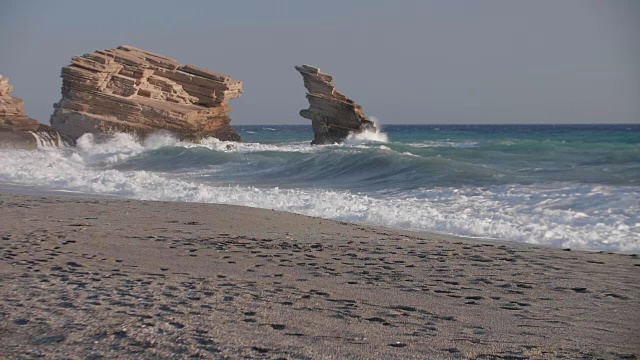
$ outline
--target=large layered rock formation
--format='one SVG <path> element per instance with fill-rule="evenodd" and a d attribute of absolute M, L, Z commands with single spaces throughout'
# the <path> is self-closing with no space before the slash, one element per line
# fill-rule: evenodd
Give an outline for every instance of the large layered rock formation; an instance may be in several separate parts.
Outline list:
<path fill-rule="evenodd" d="M 229 76 L 190 65 L 180 65 L 176 60 L 129 46 L 121 46 L 115 49 L 100 50 L 93 53 L 73 57 L 70 65 L 62 69 L 62 99 L 54 106 L 55 110 L 51 118 L 51 125 L 61 132 L 76 139 L 85 133 L 103 133 L 120 132 L 135 133 L 142 136 L 158 130 L 166 130 L 177 134 L 180 138 L 194 140 L 212 136 L 222 140 L 240 141 L 240 137 L 230 125 L 230 118 L 226 115 L 231 109 L 227 104 L 229 100 L 240 96 L 242 92 L 242 82 L 233 80 Z"/>
<path fill-rule="evenodd" d="M 310 104 L 310 108 L 299 111 L 301 116 L 311 120 L 314 133 L 312 144 L 323 144 L 341 142 L 351 133 L 369 130 L 376 131 L 374 123 L 367 118 L 359 105 L 336 90 L 332 83 L 332 76 L 321 72 L 318 68 L 307 65 L 294 67 L 303 76 L 304 84 L 308 92 L 306 96 Z"/>
<path fill-rule="evenodd" d="M 9 83 L 8 78 L 0 76 L 0 148 L 11 148 L 34 149 L 40 146 L 62 146 L 66 142 L 60 134 L 52 128 L 26 116 L 23 109 L 24 104 L 24 100 L 11 96 L 14 87 Z"/>

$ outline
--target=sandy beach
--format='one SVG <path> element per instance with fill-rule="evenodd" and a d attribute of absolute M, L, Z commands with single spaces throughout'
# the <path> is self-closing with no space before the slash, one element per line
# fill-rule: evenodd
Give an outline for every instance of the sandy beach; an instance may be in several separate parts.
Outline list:
<path fill-rule="evenodd" d="M 27 358 L 68 359 L 132 358 L 399 359 L 579 359 L 638 358 L 640 346 L 640 260 L 637 255 L 583 252 L 507 243 L 491 243 L 338 222 L 275 211 L 236 206 L 0 193 L 0 357 L 10 359 Z"/>

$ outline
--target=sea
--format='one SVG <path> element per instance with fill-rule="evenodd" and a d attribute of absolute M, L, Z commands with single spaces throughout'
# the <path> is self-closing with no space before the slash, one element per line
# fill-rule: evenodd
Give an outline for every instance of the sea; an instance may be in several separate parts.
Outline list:
<path fill-rule="evenodd" d="M 79 139 L 76 148 L 42 148 L 36 151 L 0 150 L 0 188 L 19 188 L 23 190 L 94 195 L 106 195 L 133 199 L 232 204 L 285 211 L 329 219 L 382 226 L 398 229 L 462 236 L 486 240 L 538 244 L 552 247 L 624 253 L 640 253 L 640 125 L 379 125 L 379 131 L 352 135 L 342 144 L 310 146 L 313 134 L 310 126 L 255 125 L 235 126 L 244 143 L 236 143 L 207 139 L 198 144 L 179 141 L 169 134 L 157 133 L 142 141 L 129 134 L 116 134 L 104 140 L 88 134 Z"/>

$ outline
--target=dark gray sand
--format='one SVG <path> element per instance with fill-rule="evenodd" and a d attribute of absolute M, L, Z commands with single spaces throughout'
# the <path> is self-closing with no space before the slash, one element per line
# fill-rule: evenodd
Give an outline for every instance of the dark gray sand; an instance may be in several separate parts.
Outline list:
<path fill-rule="evenodd" d="M 635 255 L 593 253 L 495 243 L 484 243 L 429 234 L 418 234 L 319 219 L 274 211 L 223 205 L 134 201 L 94 198 L 13 195 L 0 193 L 0 357 L 79 359 L 120 358 L 154 358 L 383 359 L 472 359 L 637 358 L 640 351 L 640 259 Z"/>

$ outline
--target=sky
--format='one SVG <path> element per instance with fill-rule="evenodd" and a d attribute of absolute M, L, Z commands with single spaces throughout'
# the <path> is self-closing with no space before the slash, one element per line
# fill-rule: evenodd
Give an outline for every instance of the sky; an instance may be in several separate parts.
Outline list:
<path fill-rule="evenodd" d="M 367 115 L 376 117 L 382 124 L 443 124 L 640 123 L 640 1 L 558 0 L 411 1 L 343 0 L 308 1 L 304 0 L 170 1 L 0 0 L 0 73 L 9 78 L 15 89 L 13 95 L 24 99 L 26 114 L 47 124 L 55 103 L 60 99 L 60 70 L 73 56 L 127 44 L 223 73 L 244 82 L 244 95 L 231 101 L 232 124 L 309 124 L 297 113 L 308 106 L 301 77 L 293 66 L 309 63 L 332 75 L 337 89 L 360 104 Z"/>

